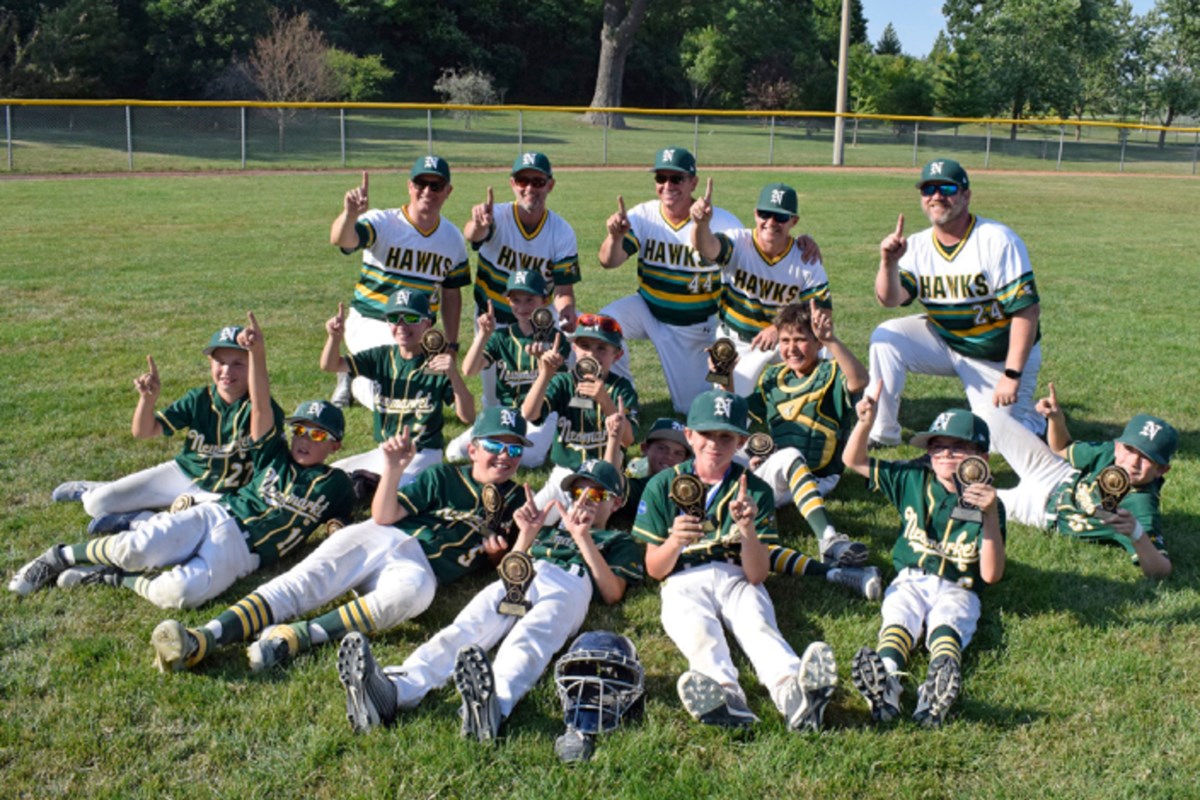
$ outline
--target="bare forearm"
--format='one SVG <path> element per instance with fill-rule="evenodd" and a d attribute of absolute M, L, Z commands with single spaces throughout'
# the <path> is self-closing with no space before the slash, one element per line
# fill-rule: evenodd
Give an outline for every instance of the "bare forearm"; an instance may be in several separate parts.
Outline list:
<path fill-rule="evenodd" d="M 331 224 L 330 240 L 331 244 L 346 250 L 352 250 L 358 247 L 359 239 L 355 226 L 357 217 L 344 210 Z"/>
<path fill-rule="evenodd" d="M 648 545 L 646 556 L 646 570 L 648 575 L 657 580 L 664 580 L 672 573 L 679 557 L 682 548 L 669 539 L 661 545 Z"/>
<path fill-rule="evenodd" d="M 767 548 L 752 531 L 749 536 L 744 528 L 741 544 L 741 564 L 747 580 L 752 584 L 762 584 L 769 573 L 769 553 Z"/>
<path fill-rule="evenodd" d="M 150 439 L 162 434 L 162 426 L 155 416 L 155 403 L 154 399 L 139 395 L 139 400 L 132 418 L 131 427 L 131 434 L 138 439 Z"/>
<path fill-rule="evenodd" d="M 1040 304 L 1035 304 L 1017 312 L 1012 318 L 1009 335 L 1009 344 L 1005 364 L 1006 369 L 1011 369 L 1019 372 L 1024 370 L 1030 353 L 1036 341 L 1040 311 Z"/>
<path fill-rule="evenodd" d="M 832 355 L 846 377 L 846 388 L 852 395 L 860 392 L 866 387 L 869 381 L 869 375 L 865 366 L 841 340 L 835 337 L 823 343 Z"/>
<path fill-rule="evenodd" d="M 994 504 L 991 508 L 984 512 L 983 531 L 983 538 L 980 554 L 980 573 L 983 580 L 989 584 L 995 583 L 1003 577 L 1006 565 L 1006 550 L 999 528 L 998 512 Z"/>
<path fill-rule="evenodd" d="M 885 261 L 881 259 L 875 281 L 875 296 L 882 307 L 895 307 L 901 305 L 907 297 L 900 280 L 898 265 L 890 265 Z"/>
<path fill-rule="evenodd" d="M 610 234 L 601 243 L 598 257 L 602 267 L 609 269 L 617 268 L 626 261 L 628 256 L 623 247 L 624 236 L 614 236 Z"/>
<path fill-rule="evenodd" d="M 475 405 L 473 397 L 456 367 L 452 367 L 449 373 L 449 377 L 453 390 L 456 415 L 464 424 L 472 424 L 475 418 Z"/>
<path fill-rule="evenodd" d="M 340 353 L 342 337 L 338 336 L 328 335 L 321 354 L 320 365 L 321 370 L 333 373 L 349 371 L 349 365 Z"/>
<path fill-rule="evenodd" d="M 441 308 L 447 341 L 454 344 L 459 340 L 461 317 L 462 300 L 460 288 L 444 289 L 442 293 L 442 301 Z"/>
<path fill-rule="evenodd" d="M 865 477 L 869 477 L 869 469 L 868 446 L 871 424 L 859 420 L 852 430 L 843 450 L 843 462 L 846 468 L 855 472 Z"/>
<path fill-rule="evenodd" d="M 707 221 L 702 222 L 696 221 L 693 226 L 691 240 L 693 248 L 708 262 L 714 262 L 720 253 L 720 242 L 712 231 Z"/>

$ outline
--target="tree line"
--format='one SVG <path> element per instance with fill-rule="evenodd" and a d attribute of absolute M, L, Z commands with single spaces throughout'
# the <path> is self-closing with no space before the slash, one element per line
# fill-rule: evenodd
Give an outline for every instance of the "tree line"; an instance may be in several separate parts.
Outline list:
<path fill-rule="evenodd" d="M 0 96 L 66 98 L 467 101 L 568 105 L 826 110 L 833 108 L 842 0 L 438 0 L 301 0 L 47 0 L 19 3 L 0 2 Z M 890 25 L 878 42 L 868 41 L 861 2 L 851 3 L 850 97 L 853 111 L 891 115 L 1095 118 L 1100 116 L 1170 123 L 1200 112 L 1200 0 L 1160 0 L 1148 14 L 1135 15 L 1126 0 L 945 0 L 945 27 L 928 55 L 907 54 Z"/>

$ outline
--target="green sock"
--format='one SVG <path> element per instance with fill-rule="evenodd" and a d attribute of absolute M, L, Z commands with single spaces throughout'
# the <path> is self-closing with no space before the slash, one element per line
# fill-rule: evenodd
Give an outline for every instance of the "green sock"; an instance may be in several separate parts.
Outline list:
<path fill-rule="evenodd" d="M 878 650 L 880 657 L 895 662 L 899 670 L 904 670 L 907 664 L 913 644 L 913 640 L 907 629 L 899 625 L 889 625 L 882 630 L 879 637 Z"/>

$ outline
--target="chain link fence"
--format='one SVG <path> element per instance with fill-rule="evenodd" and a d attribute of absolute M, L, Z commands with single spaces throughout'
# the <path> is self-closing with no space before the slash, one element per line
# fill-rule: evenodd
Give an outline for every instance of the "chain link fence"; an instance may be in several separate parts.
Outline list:
<path fill-rule="evenodd" d="M 340 106 L 331 104 L 139 103 L 19 101 L 4 101 L 7 171 L 26 174 L 180 170 L 369 168 L 407 164 L 419 155 L 435 151 L 456 166 L 498 167 L 526 150 L 545 150 L 561 166 L 644 166 L 656 149 L 672 144 L 690 147 L 704 166 L 826 166 L 832 162 L 834 116 L 828 113 L 668 112 L 611 109 L 621 124 L 590 125 L 583 120 L 584 108 L 430 106 L 371 104 Z M 1160 144 L 1160 127 L 1097 122 L 958 120 L 852 115 L 847 118 L 844 162 L 851 166 L 908 167 L 936 155 L 957 157 L 969 166 L 1002 169 L 1157 173 L 1195 176 L 1200 149 L 1200 128 L 1168 128 Z"/>

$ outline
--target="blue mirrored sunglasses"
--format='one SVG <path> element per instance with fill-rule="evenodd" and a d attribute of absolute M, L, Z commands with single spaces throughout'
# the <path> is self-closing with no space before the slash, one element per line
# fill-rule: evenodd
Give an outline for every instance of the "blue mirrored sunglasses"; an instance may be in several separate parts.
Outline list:
<path fill-rule="evenodd" d="M 957 195 L 961 188 L 956 184 L 925 184 L 920 187 L 921 194 L 926 197 L 931 197 L 936 194 L 940 194 L 944 197 L 952 197 Z"/>
<path fill-rule="evenodd" d="M 479 444 L 488 454 L 497 455 L 506 452 L 510 458 L 518 458 L 523 454 L 524 446 L 516 443 L 506 443 L 491 439 L 484 438 L 477 440 Z"/>

